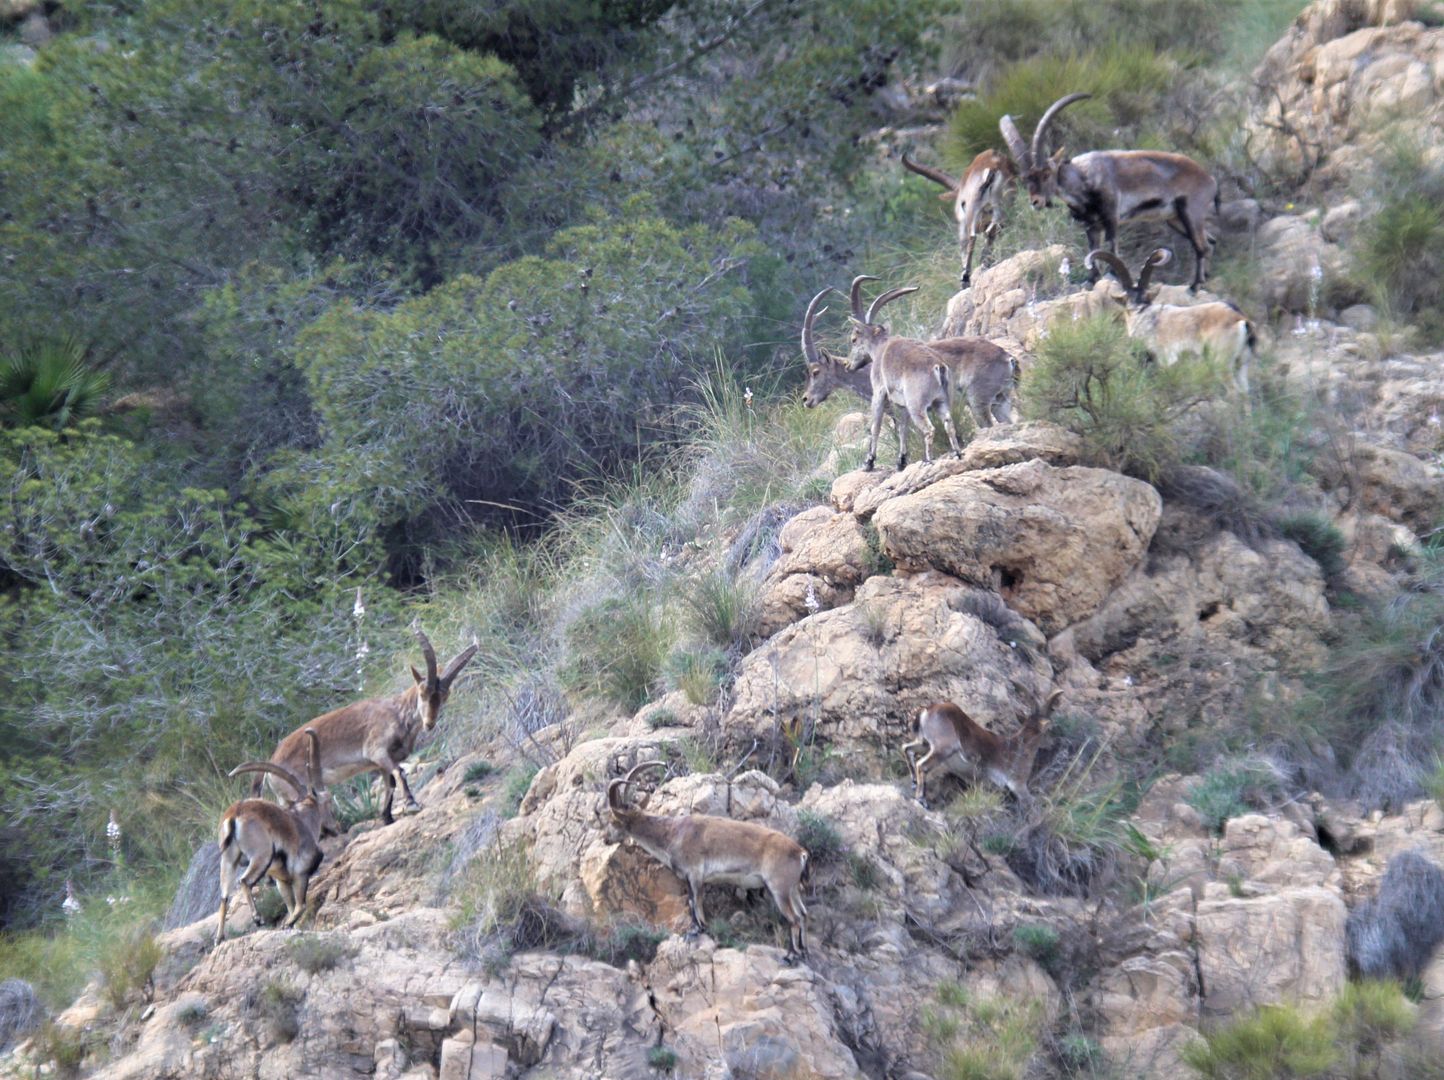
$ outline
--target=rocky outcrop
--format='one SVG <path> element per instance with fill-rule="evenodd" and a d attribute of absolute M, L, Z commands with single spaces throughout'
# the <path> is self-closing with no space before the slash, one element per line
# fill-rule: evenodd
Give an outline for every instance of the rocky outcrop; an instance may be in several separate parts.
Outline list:
<path fill-rule="evenodd" d="M 1148 484 L 1107 471 L 1082 467 L 1054 468 L 1039 461 L 944 479 L 916 493 L 887 500 L 873 517 L 885 552 L 903 569 L 934 568 L 997 594 L 1049 636 L 1091 615 L 1140 562 L 1160 518 L 1162 501 Z"/>

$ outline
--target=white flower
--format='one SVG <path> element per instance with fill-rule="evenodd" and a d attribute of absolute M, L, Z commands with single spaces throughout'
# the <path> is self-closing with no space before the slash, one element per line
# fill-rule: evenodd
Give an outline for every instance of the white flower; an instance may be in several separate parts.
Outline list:
<path fill-rule="evenodd" d="M 809 576 L 807 586 L 804 602 L 810 614 L 816 614 L 821 608 L 821 604 L 816 594 L 813 578 Z"/>
<path fill-rule="evenodd" d="M 108 823 L 106 827 L 106 835 L 110 841 L 115 842 L 119 840 L 122 834 L 121 829 L 116 817 L 114 809 L 110 811 Z"/>
<path fill-rule="evenodd" d="M 353 608 L 353 617 L 359 621 L 364 617 L 366 610 L 362 597 L 362 591 L 359 586 L 356 590 L 355 601 Z"/>
<path fill-rule="evenodd" d="M 744 390 L 743 400 L 746 407 L 751 408 L 753 397 L 753 393 L 748 385 Z"/>

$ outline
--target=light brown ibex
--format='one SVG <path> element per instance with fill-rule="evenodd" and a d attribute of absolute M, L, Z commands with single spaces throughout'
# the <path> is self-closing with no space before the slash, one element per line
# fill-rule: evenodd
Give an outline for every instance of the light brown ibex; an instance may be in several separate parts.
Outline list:
<path fill-rule="evenodd" d="M 314 729 L 321 739 L 320 771 L 323 782 L 330 786 L 362 773 L 380 771 L 385 778 L 386 794 L 381 816 L 384 823 L 391 824 L 395 786 L 399 780 L 409 809 L 420 810 L 400 765 L 411 753 L 421 733 L 434 729 L 457 676 L 478 650 L 475 642 L 462 651 L 439 674 L 435 653 L 427 636 L 418 627 L 416 631 L 427 666 L 425 676 L 412 665 L 414 685 L 394 695 L 355 702 L 315 718 L 281 740 L 270 760 L 294 776 L 306 758 L 305 730 Z M 280 785 L 285 782 L 281 773 L 257 779 L 251 794 L 259 795 L 263 779 L 279 794 L 286 795 Z"/>
<path fill-rule="evenodd" d="M 1161 365 L 1170 366 L 1186 354 L 1207 352 L 1214 360 L 1226 365 L 1240 394 L 1247 398 L 1249 390 L 1249 358 L 1258 341 L 1252 324 L 1238 308 L 1223 300 L 1190 305 L 1155 304 L 1149 288 L 1152 271 L 1172 260 L 1172 251 L 1160 247 L 1149 254 L 1140 268 L 1136 285 L 1125 263 L 1117 256 L 1102 249 L 1091 251 L 1085 260 L 1090 270 L 1100 261 L 1110 268 L 1117 282 L 1108 291 L 1109 298 L 1121 307 L 1129 335 L 1145 343 L 1151 356 Z"/>
<path fill-rule="evenodd" d="M 634 784 L 640 771 L 665 765 L 664 761 L 647 761 L 633 767 L 625 778 L 612 779 L 605 794 L 614 828 L 680 877 L 687 886 L 692 937 L 706 930 L 700 890 L 707 883 L 725 884 L 744 889 L 766 888 L 789 927 L 789 945 L 785 959 L 789 964 L 806 955 L 807 910 L 801 893 L 809 856 L 804 848 L 785 834 L 759 824 L 706 815 L 671 816 L 651 814 L 622 800 L 621 791 Z"/>
<path fill-rule="evenodd" d="M 223 941 L 229 901 L 239 874 L 256 925 L 263 925 L 252 890 L 266 875 L 274 879 L 287 907 L 288 916 L 282 925 L 293 927 L 304 911 L 309 882 L 323 860 L 319 840 L 322 820 L 330 815 L 330 794 L 322 784 L 317 762 L 320 755 L 316 732 L 308 727 L 302 734 L 307 746 L 305 784 L 293 773 L 271 762 L 249 762 L 237 767 L 227 775 L 234 777 L 249 772 L 279 776 L 289 788 L 303 794 L 283 807 L 257 797 L 234 802 L 222 816 L 219 827 L 221 901 L 214 944 Z"/>
<path fill-rule="evenodd" d="M 1089 251 L 1100 248 L 1100 237 L 1111 252 L 1116 252 L 1116 233 L 1120 223 L 1163 219 L 1188 239 L 1197 257 L 1191 289 L 1196 290 L 1205 279 L 1212 240 L 1206 229 L 1208 214 L 1217 210 L 1219 185 L 1200 164 L 1181 154 L 1159 151 L 1094 150 L 1066 160 L 1062 149 L 1050 157 L 1046 148 L 1047 133 L 1053 120 L 1065 107 L 1092 96 L 1077 92 L 1054 101 L 1036 125 L 1031 143 L 1025 143 L 1011 115 L 1000 118 L 1000 129 L 1035 209 L 1050 205 L 1054 196 L 1061 198 L 1073 218 L 1084 226 Z"/>
<path fill-rule="evenodd" d="M 913 777 L 915 799 L 926 808 L 925 787 L 928 772 L 941 768 L 967 780 L 987 779 L 1012 792 L 1021 803 L 1030 799 L 1027 786 L 1032 774 L 1043 727 L 1062 691 L 1054 690 L 1042 709 L 1030 715 L 1016 735 L 1007 738 L 997 735 L 978 724 L 959 707 L 949 702 L 934 703 L 920 710 L 914 722 L 915 741 L 902 747 Z M 915 753 L 925 746 L 928 753 L 915 761 Z"/>
<path fill-rule="evenodd" d="M 943 186 L 946 190 L 939 198 L 953 201 L 953 214 L 958 225 L 962 267 L 959 284 L 964 288 L 969 287 L 976 240 L 981 227 L 989 249 L 1002 228 L 1005 203 L 1016 181 L 1016 171 L 1009 159 L 991 149 L 977 154 L 960 179 L 956 179 L 941 170 L 912 161 L 905 152 L 902 156 L 903 167 Z"/>
<path fill-rule="evenodd" d="M 951 372 L 954 385 L 963 387 L 972 410 L 974 400 L 990 402 L 980 417 L 975 410 L 975 422 L 980 426 L 990 426 L 991 422 L 1010 423 L 1012 418 L 1011 396 L 1018 376 L 1017 362 L 1007 351 L 981 338 L 958 337 L 932 340 L 924 343 L 940 356 Z M 802 332 L 802 347 L 808 370 L 803 402 L 809 408 L 820 406 L 836 389 L 846 389 L 869 401 L 872 396 L 872 370 L 870 361 L 855 370 L 815 343 L 814 321 L 828 309 L 815 306 L 831 289 L 825 289 L 813 298 L 804 317 Z M 899 430 L 896 409 L 892 411 L 895 430 Z"/>

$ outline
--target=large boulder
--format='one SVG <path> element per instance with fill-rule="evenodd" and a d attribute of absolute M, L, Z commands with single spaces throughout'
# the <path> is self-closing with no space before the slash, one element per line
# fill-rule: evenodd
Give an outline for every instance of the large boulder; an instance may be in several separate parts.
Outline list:
<path fill-rule="evenodd" d="M 998 592 L 1009 605 L 1050 636 L 1090 615 L 1138 564 L 1147 549 L 1162 512 L 1161 498 L 1149 484 L 1105 470 L 1083 467 L 1056 468 L 1035 460 L 1012 466 L 951 477 L 916 492 L 885 501 L 873 516 L 884 550 L 902 570 L 938 569 L 976 586 Z"/>
<path fill-rule="evenodd" d="M 779 533 L 780 558 L 773 564 L 762 586 L 758 633 L 769 638 L 777 631 L 815 611 L 833 608 L 851 601 L 855 587 L 866 577 L 875 560 L 859 520 L 854 515 L 838 513 L 823 505 L 806 510 L 789 520 Z"/>
<path fill-rule="evenodd" d="M 915 710 L 934 701 L 953 700 L 964 706 L 978 721 L 1009 732 L 1046 697 L 1052 671 L 1042 655 L 1043 637 L 1037 628 L 997 602 L 997 598 L 947 575 L 931 571 L 916 574 L 872 577 L 860 587 L 852 604 L 820 613 L 789 626 L 742 661 L 733 690 L 734 701 L 722 724 L 726 742 L 739 755 L 756 746 L 758 762 L 785 760 L 812 743 L 838 754 L 852 776 L 879 775 L 899 761 L 898 747 L 910 733 Z"/>

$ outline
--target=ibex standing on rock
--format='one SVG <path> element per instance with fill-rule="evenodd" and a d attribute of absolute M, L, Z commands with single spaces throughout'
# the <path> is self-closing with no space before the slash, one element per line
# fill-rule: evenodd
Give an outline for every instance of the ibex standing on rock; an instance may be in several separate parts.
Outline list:
<path fill-rule="evenodd" d="M 1129 335 L 1145 343 L 1154 359 L 1163 366 L 1171 365 L 1190 352 L 1207 352 L 1216 360 L 1228 366 L 1239 393 L 1247 398 L 1249 390 L 1249 355 L 1258 342 L 1253 326 L 1239 309 L 1224 300 L 1183 306 L 1152 303 L 1149 285 L 1153 269 L 1168 264 L 1173 252 L 1163 247 L 1151 252 L 1140 268 L 1136 285 L 1122 259 L 1108 251 L 1096 250 L 1090 252 L 1085 261 L 1091 271 L 1100 261 L 1110 267 L 1118 284 L 1111 298 L 1121 305 Z"/>
<path fill-rule="evenodd" d="M 304 911 L 309 882 L 323 860 L 319 843 L 322 821 L 331 816 L 330 795 L 321 782 L 317 733 L 308 727 L 300 733 L 307 746 L 305 784 L 293 773 L 271 762 L 247 762 L 228 773 L 232 777 L 248 772 L 276 775 L 301 796 L 284 807 L 256 797 L 236 802 L 222 815 L 219 828 L 221 901 L 215 938 L 216 946 L 223 940 L 230 897 L 239 876 L 257 926 L 262 924 L 252 889 L 267 875 L 275 880 L 289 912 L 283 926 L 294 926 Z M 240 872 L 241 859 L 247 862 Z"/>
<path fill-rule="evenodd" d="M 612 779 L 607 788 L 606 801 L 614 827 L 685 881 L 687 887 L 692 936 L 705 931 L 701 889 L 707 883 L 727 884 L 744 889 L 766 888 L 789 927 L 788 964 L 806 955 L 807 910 L 801 894 L 809 857 L 807 851 L 784 833 L 758 824 L 706 815 L 669 816 L 644 813 L 643 806 L 630 806 L 622 800 L 621 791 L 635 783 L 638 773 L 649 768 L 666 766 L 664 761 L 647 761 L 633 767 L 625 778 Z"/>
<path fill-rule="evenodd" d="M 1011 395 L 1017 380 L 1017 362 L 1007 351 L 981 338 L 960 337 L 933 340 L 925 343 L 948 367 L 955 385 L 964 387 L 979 427 L 990 426 L 993 422 L 1010 423 L 1012 419 Z M 817 304 L 831 289 L 825 289 L 814 297 L 807 308 L 802 329 L 802 347 L 807 367 L 807 380 L 802 401 L 807 408 L 819 407 L 836 389 L 847 389 L 869 402 L 872 397 L 872 365 L 868 362 L 855 370 L 814 343 L 814 320 L 828 309 L 817 309 Z M 896 430 L 905 430 L 905 425 L 898 425 L 897 410 L 891 412 Z M 974 406 L 973 401 L 987 402 L 987 406 Z"/>
<path fill-rule="evenodd" d="M 323 782 L 333 785 L 365 772 L 380 771 L 386 779 L 386 796 L 382 811 L 382 822 L 391 825 L 395 786 L 399 780 L 409 809 L 420 810 L 400 765 L 410 755 L 421 733 L 434 729 L 457 676 L 477 651 L 476 643 L 464 649 L 439 673 L 435 654 L 427 635 L 416 629 L 427 668 L 425 676 L 414 667 L 410 669 L 416 684 L 397 694 L 356 702 L 315 718 L 283 739 L 269 760 L 291 774 L 297 773 L 306 756 L 305 729 L 314 729 L 321 741 L 319 766 Z M 272 774 L 268 781 L 273 790 L 284 795 L 276 781 L 283 774 Z M 260 794 L 262 777 L 253 786 L 252 795 Z"/>
<path fill-rule="evenodd" d="M 959 707 L 949 702 L 935 703 L 920 710 L 915 721 L 916 740 L 902 747 L 912 772 L 915 799 L 926 809 L 925 788 L 927 773 L 940 767 L 966 780 L 986 779 L 1012 792 L 1021 803 L 1030 800 L 1027 784 L 1032 774 L 1044 724 L 1063 691 L 1057 690 L 1050 695 L 1042 711 L 1031 714 L 1014 737 L 1001 737 L 978 724 Z M 915 761 L 915 753 L 925 747 L 928 753 Z"/>
<path fill-rule="evenodd" d="M 1046 148 L 1047 131 L 1055 117 L 1069 105 L 1092 96 L 1077 92 L 1056 100 L 1037 123 L 1031 143 L 1025 143 L 1011 115 L 1002 117 L 999 126 L 1035 209 L 1050 205 L 1054 196 L 1061 198 L 1073 218 L 1084 226 L 1089 250 L 1100 247 L 1100 237 L 1114 253 L 1119 223 L 1146 220 L 1166 220 L 1191 242 L 1196 258 L 1192 287 L 1194 291 L 1206 279 L 1211 240 L 1205 227 L 1208 214 L 1218 208 L 1218 183 L 1202 166 L 1184 155 L 1159 151 L 1093 151 L 1065 160 L 1063 149 L 1049 158 Z"/>
<path fill-rule="evenodd" d="M 976 240 L 981 226 L 989 248 L 1001 230 L 1005 201 L 1015 184 L 1016 172 L 1010 160 L 993 150 L 986 150 L 976 155 L 960 179 L 955 179 L 940 170 L 914 162 L 904 153 L 901 160 L 904 167 L 913 172 L 943 186 L 946 190 L 939 198 L 954 201 L 953 212 L 958 225 L 962 265 L 960 284 L 963 288 L 969 287 Z"/>

